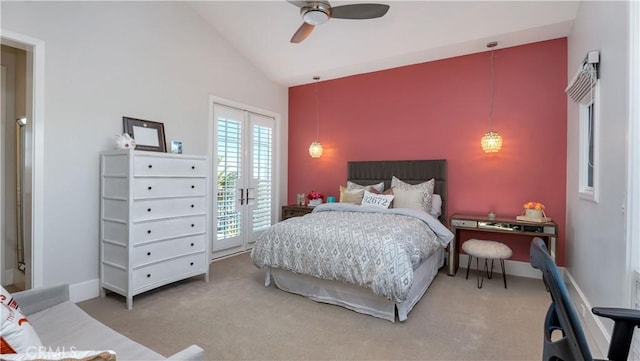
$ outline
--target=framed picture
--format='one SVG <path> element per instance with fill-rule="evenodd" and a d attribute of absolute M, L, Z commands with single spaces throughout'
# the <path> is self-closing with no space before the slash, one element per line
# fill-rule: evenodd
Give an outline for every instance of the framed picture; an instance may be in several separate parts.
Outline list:
<path fill-rule="evenodd" d="M 162 152 L 166 152 L 166 144 L 164 128 L 164 124 L 159 122 L 149 121 L 127 117 L 123 117 L 124 132 L 128 133 L 135 141 L 136 145 L 135 150 L 142 150 Z"/>

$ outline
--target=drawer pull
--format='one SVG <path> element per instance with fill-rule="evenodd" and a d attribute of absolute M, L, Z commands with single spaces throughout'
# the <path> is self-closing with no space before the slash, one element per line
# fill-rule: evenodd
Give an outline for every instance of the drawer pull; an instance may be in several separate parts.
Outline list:
<path fill-rule="evenodd" d="M 191 170 L 195 170 L 196 167 L 194 166 L 190 167 L 193 169 Z"/>
<path fill-rule="evenodd" d="M 193 247 L 194 245 L 194 243 L 191 243 L 190 246 Z"/>
<path fill-rule="evenodd" d="M 195 185 L 191 185 L 191 188 L 194 189 L 195 187 Z"/>
<path fill-rule="evenodd" d="M 147 278 L 150 278 L 151 276 L 151 274 L 147 274 Z"/>
<path fill-rule="evenodd" d="M 193 208 L 194 208 L 194 205 L 192 203 L 190 207 Z"/>
<path fill-rule="evenodd" d="M 150 234 L 151 234 L 151 230 L 147 230 L 147 233 Z"/>
<path fill-rule="evenodd" d="M 147 256 L 150 256 L 151 254 L 151 252 L 147 252 Z"/>
<path fill-rule="evenodd" d="M 192 262 L 191 261 L 190 266 L 193 266 L 194 264 L 194 262 Z"/>
<path fill-rule="evenodd" d="M 151 212 L 151 208 L 148 208 L 147 211 L 150 212 Z"/>
<path fill-rule="evenodd" d="M 151 169 L 152 167 L 151 163 L 150 165 L 149 163 L 148 168 Z"/>
<path fill-rule="evenodd" d="M 151 190 L 152 188 L 152 186 L 148 186 L 148 190 Z"/>
<path fill-rule="evenodd" d="M 191 227 L 194 227 L 194 224 L 191 224 Z"/>

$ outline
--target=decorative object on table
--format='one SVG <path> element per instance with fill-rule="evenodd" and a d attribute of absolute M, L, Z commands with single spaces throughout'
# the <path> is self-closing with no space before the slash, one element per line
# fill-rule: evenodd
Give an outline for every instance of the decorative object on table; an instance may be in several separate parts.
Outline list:
<path fill-rule="evenodd" d="M 327 199 L 327 203 L 335 203 L 336 201 L 336 200 L 335 196 L 328 196 Z"/>
<path fill-rule="evenodd" d="M 494 65 L 494 48 L 499 44 L 495 41 L 491 41 L 486 45 L 491 51 L 491 72 L 490 95 L 489 117 L 489 121 L 490 129 L 481 139 L 481 144 L 482 148 L 485 153 L 497 153 L 501 149 L 502 145 L 502 138 L 498 133 L 493 131 L 492 126 L 493 114 L 494 92 L 494 80 L 495 76 Z"/>
<path fill-rule="evenodd" d="M 496 216 L 496 214 L 492 211 L 491 210 L 488 214 L 488 219 L 491 220 L 495 220 Z"/>
<path fill-rule="evenodd" d="M 127 117 L 123 117 L 123 122 L 124 132 L 129 134 L 133 138 L 135 139 L 137 150 L 142 150 L 162 152 L 166 152 L 166 144 L 164 128 L 164 124 L 159 122 L 149 121 Z"/>
<path fill-rule="evenodd" d="M 306 195 L 303 193 L 299 193 L 301 194 L 297 194 L 297 200 L 296 204 L 299 206 L 305 206 L 306 204 Z"/>
<path fill-rule="evenodd" d="M 135 149 L 136 145 L 136 143 L 134 139 L 127 133 L 122 133 L 124 134 L 116 134 L 115 143 L 117 149 Z"/>
<path fill-rule="evenodd" d="M 308 202 L 306 203 L 310 206 L 316 206 L 322 204 L 324 201 L 325 197 L 324 195 L 320 193 L 315 191 L 312 191 L 308 193 L 307 198 Z"/>
<path fill-rule="evenodd" d="M 547 217 L 544 211 L 545 207 L 544 204 L 537 202 L 528 202 L 523 205 L 523 210 L 522 215 L 516 217 L 517 220 L 535 222 L 540 223 L 547 222 L 551 221 L 551 218 Z"/>
<path fill-rule="evenodd" d="M 181 154 L 183 153 L 182 142 L 180 141 L 171 141 L 171 153 L 177 154 Z"/>

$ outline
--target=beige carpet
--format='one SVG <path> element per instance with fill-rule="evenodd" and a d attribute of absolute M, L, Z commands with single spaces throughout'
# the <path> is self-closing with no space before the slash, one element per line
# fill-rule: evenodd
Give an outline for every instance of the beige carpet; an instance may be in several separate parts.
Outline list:
<path fill-rule="evenodd" d="M 508 276 L 508 289 L 504 289 L 500 273 L 491 280 L 486 280 L 482 289 L 476 289 L 475 277 L 465 280 L 464 268 L 454 277 L 448 277 L 443 269 L 420 302 L 414 308 L 406 322 L 391 322 L 360 314 L 335 306 L 317 303 L 302 297 L 281 291 L 274 286 L 264 287 L 264 273 L 251 265 L 249 253 L 212 263 L 210 284 L 204 283 L 202 277 L 176 283 L 135 297 L 133 311 L 126 310 L 124 297 L 113 294 L 79 303 L 80 307 L 110 327 L 164 355 L 170 355 L 191 344 L 203 346 L 208 360 L 278 360 L 282 359 L 297 360 L 357 359 L 362 360 L 540 360 L 542 352 L 542 331 L 544 316 L 550 300 L 541 280 Z"/>

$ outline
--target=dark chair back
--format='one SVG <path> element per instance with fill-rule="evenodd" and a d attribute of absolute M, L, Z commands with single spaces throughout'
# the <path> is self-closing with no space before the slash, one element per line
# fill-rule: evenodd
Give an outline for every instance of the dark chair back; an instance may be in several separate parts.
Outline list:
<path fill-rule="evenodd" d="M 545 319 L 544 332 L 543 360 L 592 361 L 593 359 L 578 316 L 563 279 L 554 261 L 550 256 L 543 240 L 536 237 L 532 242 L 530 249 L 530 262 L 532 266 L 542 272 L 544 282 L 552 298 L 552 303 L 549 308 Z M 552 340 L 552 335 L 555 330 L 560 330 L 563 336 L 555 341 Z"/>

